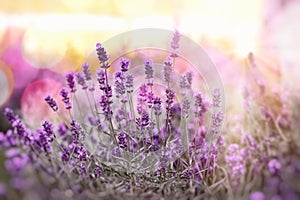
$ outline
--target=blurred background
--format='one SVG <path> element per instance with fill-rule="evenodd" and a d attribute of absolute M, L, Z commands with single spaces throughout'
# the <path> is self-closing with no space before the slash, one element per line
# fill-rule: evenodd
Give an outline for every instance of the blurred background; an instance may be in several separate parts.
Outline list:
<path fill-rule="evenodd" d="M 261 69 L 260 73 L 268 77 L 275 73 L 280 67 L 285 86 L 298 91 L 295 83 L 300 74 L 298 64 L 300 64 L 300 0 L 254 0 L 250 1 L 232 0 L 149 0 L 145 1 L 135 0 L 118 1 L 114 0 L 38 0 L 0 0 L 0 114 L 8 106 L 15 108 L 27 119 L 31 116 L 44 116 L 48 109 L 43 100 L 46 92 L 56 94 L 57 89 L 63 83 L 61 75 L 70 70 L 78 69 L 95 47 L 96 42 L 106 40 L 117 34 L 137 28 L 163 28 L 172 30 L 177 29 L 197 42 L 205 49 L 219 70 L 226 89 L 228 106 L 237 100 L 236 94 L 243 84 L 241 74 L 245 73 L 247 66 L 246 59 L 249 52 L 253 52 L 257 59 Z M 0 116 L 0 131 L 5 131 L 9 124 Z"/>

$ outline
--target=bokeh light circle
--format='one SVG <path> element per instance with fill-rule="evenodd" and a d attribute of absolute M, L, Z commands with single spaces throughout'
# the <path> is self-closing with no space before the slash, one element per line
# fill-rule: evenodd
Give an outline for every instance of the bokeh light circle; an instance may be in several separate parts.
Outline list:
<path fill-rule="evenodd" d="M 8 100 L 13 90 L 14 84 L 13 74 L 11 69 L 8 65 L 1 61 L 0 62 L 0 86 L 1 90 L 0 95 L 0 107 Z"/>
<path fill-rule="evenodd" d="M 54 98 L 58 100 L 60 98 L 58 94 L 60 89 L 63 85 L 61 83 L 55 80 L 51 79 L 43 79 L 30 83 L 25 89 L 22 95 L 21 102 L 21 109 L 22 115 L 27 124 L 32 127 L 39 127 L 43 119 L 48 119 L 54 122 L 56 122 L 60 120 L 57 114 L 53 112 L 44 99 L 47 95 L 51 95 Z M 61 105 L 59 100 L 57 103 Z"/>

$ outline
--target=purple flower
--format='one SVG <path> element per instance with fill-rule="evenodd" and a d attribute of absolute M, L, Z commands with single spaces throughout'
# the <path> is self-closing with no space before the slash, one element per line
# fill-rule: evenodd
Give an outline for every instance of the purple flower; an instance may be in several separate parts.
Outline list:
<path fill-rule="evenodd" d="M 220 106 L 221 102 L 221 96 L 220 89 L 219 88 L 215 88 L 213 91 L 213 106 L 216 107 L 220 107 L 221 105 Z"/>
<path fill-rule="evenodd" d="M 83 91 L 84 90 L 88 89 L 88 85 L 87 87 L 85 76 L 83 72 L 78 72 L 77 74 L 76 72 L 77 83 L 82 86 Z"/>
<path fill-rule="evenodd" d="M 190 106 L 190 100 L 189 102 L 188 98 L 185 98 L 182 102 L 181 109 L 182 107 L 181 112 L 181 116 L 184 118 L 188 118 L 189 114 Z"/>
<path fill-rule="evenodd" d="M 69 85 L 70 91 L 71 93 L 75 93 L 76 92 L 75 83 L 75 79 L 74 72 L 69 72 L 71 73 L 66 74 L 66 79 L 68 87 Z"/>
<path fill-rule="evenodd" d="M 141 120 L 141 126 L 143 127 L 147 127 L 148 126 L 150 122 L 150 118 L 148 113 L 143 113 Z"/>
<path fill-rule="evenodd" d="M 192 178 L 193 174 L 193 169 L 189 169 L 185 170 L 185 172 L 183 173 L 183 177 L 184 179 L 188 179 Z"/>
<path fill-rule="evenodd" d="M 229 172 L 231 179 L 233 187 L 237 187 L 238 186 L 238 182 L 245 173 L 246 171 L 245 165 L 245 161 L 244 157 L 242 157 L 238 144 L 230 144 L 229 148 L 228 149 L 228 154 L 225 158 L 227 164 L 229 169 Z"/>
<path fill-rule="evenodd" d="M 118 157 L 120 157 L 121 156 L 123 151 L 122 148 L 118 147 L 115 147 L 113 150 L 112 155 Z"/>
<path fill-rule="evenodd" d="M 151 91 L 149 91 L 147 95 L 147 100 L 148 106 L 150 109 L 153 105 L 154 99 L 154 93 Z"/>
<path fill-rule="evenodd" d="M 182 75 L 179 80 L 179 84 L 180 88 L 185 89 L 185 88 L 189 88 L 189 84 L 188 84 L 184 75 Z"/>
<path fill-rule="evenodd" d="M 129 139 L 128 145 L 129 143 L 128 148 L 128 150 L 131 152 L 137 152 L 138 150 L 138 142 L 137 141 L 133 139 Z"/>
<path fill-rule="evenodd" d="M 86 164 L 87 163 L 83 162 L 81 164 L 80 162 L 79 168 L 79 172 L 81 175 L 85 175 L 87 173 Z"/>
<path fill-rule="evenodd" d="M 5 109 L 4 113 L 7 118 L 9 121 L 12 126 L 16 120 L 17 122 L 18 117 L 14 115 L 13 111 L 9 108 L 5 108 Z"/>
<path fill-rule="evenodd" d="M 261 191 L 257 191 L 252 193 L 251 192 L 249 199 L 250 200 L 265 200 L 265 196 L 264 193 L 260 192 Z"/>
<path fill-rule="evenodd" d="M 159 97 L 155 97 L 154 101 L 153 102 L 153 106 L 154 114 L 156 115 L 160 115 L 162 113 L 161 110 L 161 99 Z"/>
<path fill-rule="evenodd" d="M 60 96 L 62 97 L 62 100 L 65 104 L 65 108 L 69 110 L 72 108 L 72 105 L 70 101 L 69 92 L 66 90 L 68 89 L 62 88 L 60 92 Z"/>
<path fill-rule="evenodd" d="M 194 139 L 193 138 L 192 148 L 196 149 L 194 150 L 201 149 L 204 144 L 205 140 L 206 132 L 206 128 L 204 126 L 200 126 L 198 129 L 198 133 Z"/>
<path fill-rule="evenodd" d="M 185 73 L 185 75 L 187 82 L 190 86 L 192 85 L 193 75 L 194 74 L 190 71 L 189 71 Z"/>
<path fill-rule="evenodd" d="M 73 142 L 76 144 L 78 144 L 80 139 L 85 137 L 84 131 L 83 130 L 81 126 L 74 120 L 72 120 L 70 124 L 70 130 L 73 136 Z"/>
<path fill-rule="evenodd" d="M 70 159 L 70 152 L 67 148 L 62 146 L 62 151 L 61 160 L 65 163 L 67 163 Z"/>
<path fill-rule="evenodd" d="M 17 134 L 18 135 L 20 140 L 23 140 L 25 136 L 26 135 L 27 135 L 25 128 L 25 127 L 21 121 L 19 120 L 17 120 L 14 125 L 15 130 Z"/>
<path fill-rule="evenodd" d="M 179 84 L 179 86 L 183 89 L 190 89 L 192 84 L 192 80 L 193 76 L 192 72 L 188 71 L 190 72 L 187 72 L 183 75 L 180 77 Z"/>
<path fill-rule="evenodd" d="M 174 101 L 175 93 L 174 91 L 170 89 L 166 89 L 166 96 L 167 98 L 166 102 L 167 106 L 167 110 L 169 111 L 171 110 L 171 106 L 169 105 L 172 105 Z"/>
<path fill-rule="evenodd" d="M 143 115 L 142 116 L 141 118 L 137 118 L 136 120 L 136 124 L 138 128 L 143 129 L 145 129 L 150 123 L 150 121 L 149 114 L 145 112 L 141 114 Z"/>
<path fill-rule="evenodd" d="M 96 124 L 96 120 L 94 116 L 88 116 L 87 121 L 88 119 L 88 121 L 91 126 L 95 126 Z"/>
<path fill-rule="evenodd" d="M 111 98 L 112 96 L 112 89 L 110 85 L 107 85 L 104 90 L 105 94 L 108 98 Z"/>
<path fill-rule="evenodd" d="M 27 155 L 23 153 L 24 154 L 22 154 L 18 156 L 16 156 L 8 160 L 6 160 L 4 164 L 7 171 L 12 174 L 16 174 L 17 173 L 26 166 L 29 161 L 29 159 L 28 155 Z"/>
<path fill-rule="evenodd" d="M 102 172 L 100 168 L 100 166 L 99 168 L 98 166 L 94 168 L 94 172 L 95 178 L 99 178 L 101 176 Z"/>
<path fill-rule="evenodd" d="M 145 111 L 146 113 L 146 105 L 145 105 L 147 101 L 148 89 L 147 85 L 146 84 L 142 84 L 144 85 L 140 86 L 138 95 L 138 99 L 137 108 L 138 114 L 142 115 Z"/>
<path fill-rule="evenodd" d="M 67 129 L 66 125 L 62 123 L 62 124 L 59 125 L 57 131 L 59 135 L 59 136 L 63 136 L 67 133 Z"/>
<path fill-rule="evenodd" d="M 121 71 L 123 72 L 127 72 L 129 68 L 130 62 L 130 60 L 125 58 L 121 58 L 120 63 Z"/>
<path fill-rule="evenodd" d="M 269 170 L 271 174 L 275 174 L 277 172 L 281 169 L 281 165 L 279 161 L 277 159 L 273 159 L 269 161 L 268 166 Z"/>
<path fill-rule="evenodd" d="M 55 139 L 53 138 L 56 138 L 54 131 L 53 132 L 54 127 L 52 123 L 51 123 L 47 120 L 45 120 L 42 124 L 43 127 L 46 134 L 49 139 L 50 143 L 51 142 Z"/>
<path fill-rule="evenodd" d="M 89 91 L 91 92 L 95 91 L 95 84 L 93 82 L 91 85 L 90 83 Z"/>
<path fill-rule="evenodd" d="M 52 186 L 49 198 L 58 199 L 61 193 L 66 198 L 86 197 L 90 190 L 96 195 L 104 189 L 106 184 L 116 184 L 119 189 L 124 190 L 124 185 L 120 182 L 122 178 L 135 189 L 137 184 L 131 184 L 130 177 L 137 170 L 135 174 L 137 182 L 141 178 L 138 170 L 148 170 L 152 166 L 161 167 L 159 171 L 160 177 L 155 176 L 155 172 L 146 172 L 145 187 L 149 181 L 159 183 L 170 180 L 171 176 L 181 176 L 177 178 L 193 179 L 187 187 L 203 177 L 207 180 L 220 180 L 224 177 L 213 177 L 217 175 L 225 175 L 213 170 L 218 170 L 216 164 L 219 154 L 219 149 L 223 142 L 219 137 L 216 144 L 211 144 L 209 138 L 210 130 L 198 121 L 197 117 L 203 116 L 210 106 L 202 94 L 197 94 L 193 100 L 184 95 L 180 103 L 176 102 L 176 94 L 171 83 L 177 86 L 174 79 L 174 60 L 177 56 L 180 34 L 176 31 L 171 44 L 172 50 L 171 54 L 164 62 L 165 96 L 163 100 L 160 88 L 153 87 L 154 67 L 152 60 L 144 60 L 145 81 L 138 89 L 137 93 L 134 93 L 134 76 L 129 72 L 130 62 L 127 58 L 120 58 L 120 71 L 114 74 L 113 80 L 108 80 L 109 57 L 100 42 L 96 46 L 97 55 L 101 66 L 96 77 L 92 76 L 89 63 L 82 63 L 82 72 L 72 72 L 66 75 L 66 88 L 61 89 L 59 95 L 67 110 L 72 109 L 72 94 L 80 87 L 87 92 L 86 97 L 91 108 L 87 110 L 74 110 L 74 114 L 80 112 L 81 117 L 76 118 L 70 113 L 58 113 L 61 121 L 54 124 L 49 120 L 44 120 L 40 128 L 31 133 L 18 117 L 8 108 L 5 112 L 6 116 L 12 125 L 13 129 L 4 134 L 0 132 L 0 146 L 5 152 L 5 167 L 10 170 L 13 176 L 19 178 L 19 175 L 29 175 L 37 170 L 43 174 L 37 179 L 32 179 L 42 183 L 37 187 Z M 252 144 L 241 149 L 237 145 L 230 146 L 226 160 L 229 179 L 232 183 L 241 181 L 249 164 L 245 160 L 248 155 L 246 150 L 250 149 Z M 181 79 L 179 83 L 182 89 L 192 94 L 192 72 L 187 72 Z M 223 118 L 222 112 L 213 114 L 213 125 L 219 128 Z M 49 96 L 44 99 L 54 111 L 58 111 L 58 106 L 53 98 Z M 94 91 L 93 79 L 97 79 L 100 91 Z M 182 139 L 180 130 L 189 135 L 185 143 Z M 187 122 L 186 127 L 181 126 L 180 120 L 190 118 Z M 121 169 L 127 170 L 130 166 L 130 173 L 117 172 Z M 75 109 L 86 109 L 86 106 L 77 105 Z M 195 121 L 191 111 L 195 107 Z M 60 178 L 69 180 L 60 182 Z M 191 101 L 195 101 L 195 105 L 191 105 Z M 187 152 L 185 146 L 190 147 Z M 272 169 L 278 165 L 273 164 Z M 21 183 L 26 185 L 26 180 Z M 25 169 L 26 164 L 30 167 Z M 176 181 L 173 186 L 177 187 Z M 178 159 L 173 162 L 174 157 Z M 46 176 L 45 185 L 43 181 Z M 99 101 L 94 105 L 94 101 Z"/>
<path fill-rule="evenodd" d="M 179 44 L 180 36 L 181 36 L 177 29 L 176 29 L 173 35 L 172 41 L 171 43 L 171 47 L 173 51 L 172 50 L 171 57 L 175 57 L 179 56 L 177 54 L 177 52 L 179 48 Z"/>
<path fill-rule="evenodd" d="M 124 133 L 120 133 L 117 138 L 118 140 L 118 141 L 120 148 L 126 148 L 127 146 L 127 139 L 125 134 Z"/>
<path fill-rule="evenodd" d="M 102 95 L 100 98 L 99 104 L 101 107 L 106 120 L 110 119 L 113 113 L 111 109 L 111 106 L 112 102 L 106 95 Z"/>
<path fill-rule="evenodd" d="M 100 89 L 104 92 L 104 95 L 101 96 L 100 99 L 99 103 L 102 109 L 104 116 L 105 114 L 106 119 L 110 119 L 113 113 L 111 108 L 111 104 L 113 103 L 111 99 L 112 95 L 112 89 L 110 85 L 106 84 L 105 80 L 106 78 L 106 72 L 102 70 L 98 70 L 98 81 L 100 85 Z"/>
<path fill-rule="evenodd" d="M 167 168 L 169 164 L 169 160 L 171 159 L 171 155 L 170 151 L 166 150 L 162 151 L 162 152 L 160 156 L 160 167 L 163 168 Z"/>
<path fill-rule="evenodd" d="M 105 68 L 105 69 L 109 68 L 109 64 L 107 62 L 109 58 L 109 55 L 108 57 L 107 53 L 104 48 L 103 48 L 101 43 L 97 43 L 96 46 L 96 50 L 98 57 L 98 59 L 101 65 L 101 68 Z"/>
<path fill-rule="evenodd" d="M 126 92 L 125 78 L 123 72 L 116 72 L 115 75 L 115 87 L 116 97 L 120 99 L 122 103 L 126 103 L 127 101 L 126 95 L 125 97 L 124 95 Z"/>
<path fill-rule="evenodd" d="M 126 83 L 127 93 L 132 93 L 133 91 L 133 81 L 134 79 L 132 75 L 131 74 L 127 74 L 125 78 L 126 79 Z"/>
<path fill-rule="evenodd" d="M 118 122 L 123 120 L 127 120 L 126 119 L 128 115 L 127 111 L 124 107 L 120 107 L 122 108 L 119 108 L 116 115 L 116 119 Z"/>
<path fill-rule="evenodd" d="M 167 83 L 169 84 L 173 82 L 173 70 L 172 66 L 173 64 L 172 59 L 173 58 L 167 57 L 164 63 L 164 78 L 166 82 Z"/>
<path fill-rule="evenodd" d="M 79 160 L 82 161 L 87 161 L 88 157 L 88 154 L 86 149 L 84 148 L 86 147 L 81 146 L 77 146 L 76 148 L 75 146 L 75 150 L 74 152 Z"/>
<path fill-rule="evenodd" d="M 12 149 L 7 150 L 5 153 L 6 158 L 11 158 L 16 156 L 20 154 L 20 150 L 16 148 L 12 148 Z"/>
<path fill-rule="evenodd" d="M 46 132 L 41 130 L 38 130 L 37 132 L 39 135 L 39 141 L 38 141 L 40 145 L 44 152 L 49 153 L 51 152 L 51 146 L 49 142 L 50 141 L 48 137 Z"/>
<path fill-rule="evenodd" d="M 203 114 L 203 110 L 204 98 L 203 94 L 199 93 L 194 96 L 195 101 L 194 112 L 196 117 L 201 117 Z"/>
<path fill-rule="evenodd" d="M 12 147 L 14 147 L 18 145 L 18 142 L 15 135 L 12 130 L 8 130 L 6 133 L 6 137 L 8 141 L 6 142 L 9 142 L 5 145 Z"/>
<path fill-rule="evenodd" d="M 44 100 L 45 100 L 52 109 L 52 110 L 56 112 L 57 110 L 58 112 L 58 107 L 56 102 L 52 97 L 48 95 Z"/>
<path fill-rule="evenodd" d="M 248 144 L 250 146 L 251 150 L 257 149 L 258 148 L 258 144 L 257 143 L 253 137 L 252 135 L 248 134 L 247 135 L 243 135 L 242 138 L 242 144 Z"/>
<path fill-rule="evenodd" d="M 98 69 L 97 72 L 97 78 L 99 85 L 100 90 L 104 90 L 104 89 L 106 85 L 105 80 L 106 80 L 105 73 L 103 69 Z"/>
<path fill-rule="evenodd" d="M 224 118 L 224 114 L 220 111 L 216 113 L 215 112 L 212 116 L 213 124 L 215 127 L 220 127 L 222 122 Z"/>
<path fill-rule="evenodd" d="M 96 127 L 98 131 L 102 131 L 103 129 L 102 128 L 102 124 L 100 119 L 97 119 L 92 116 L 90 116 L 89 115 L 88 120 L 91 126 L 95 126 Z"/>
<path fill-rule="evenodd" d="M 84 62 L 82 65 L 84 76 L 85 74 L 85 80 L 88 81 L 92 79 L 92 76 L 89 69 L 90 68 L 90 64 L 88 62 Z"/>
<path fill-rule="evenodd" d="M 148 59 L 144 62 L 145 70 L 146 79 L 152 79 L 153 77 L 154 70 L 153 69 L 153 61 L 150 59 Z"/>

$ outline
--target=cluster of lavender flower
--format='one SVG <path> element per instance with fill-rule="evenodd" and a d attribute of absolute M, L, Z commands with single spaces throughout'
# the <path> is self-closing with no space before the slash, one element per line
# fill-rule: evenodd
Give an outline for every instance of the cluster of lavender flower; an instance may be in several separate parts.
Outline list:
<path fill-rule="evenodd" d="M 176 93 L 172 87 L 174 83 L 174 62 L 178 55 L 180 34 L 176 30 L 171 44 L 172 52 L 165 60 L 163 74 L 165 85 L 165 97 L 155 94 L 154 74 L 155 68 L 153 61 L 149 59 L 144 61 L 145 83 L 137 87 L 134 84 L 134 75 L 130 73 L 130 60 L 125 58 L 120 59 L 120 70 L 114 73 L 114 82 L 110 83 L 108 76 L 110 66 L 108 54 L 100 43 L 96 44 L 96 50 L 100 66 L 96 73 L 96 82 L 87 62 L 82 65 L 83 70 L 79 72 L 71 72 L 66 75 L 67 87 L 58 92 L 65 107 L 60 109 L 56 99 L 51 96 L 46 96 L 45 101 L 60 118 L 60 123 L 44 120 L 41 128 L 34 130 L 27 128 L 25 123 L 9 108 L 5 109 L 5 114 L 13 129 L 0 134 L 0 144 L 6 155 L 5 167 L 11 176 L 11 187 L 21 191 L 30 188 L 34 182 L 39 181 L 37 188 L 46 187 L 39 190 L 45 192 L 45 188 L 55 187 L 51 194 L 54 199 L 60 192 L 63 196 L 73 198 L 87 189 L 92 193 L 106 192 L 109 187 L 118 188 L 122 191 L 135 190 L 143 183 L 149 181 L 144 187 L 154 187 L 153 184 L 158 184 L 157 189 L 162 184 L 173 178 L 184 181 L 193 180 L 199 183 L 214 179 L 219 150 L 224 144 L 223 137 L 219 135 L 224 113 L 220 112 L 213 113 L 211 117 L 207 111 L 211 108 L 220 107 L 221 99 L 219 88 L 213 91 L 213 99 L 211 104 L 200 91 L 195 93 L 192 89 L 193 73 L 187 72 L 180 77 L 179 84 L 181 89 L 186 91 L 180 101 L 176 98 Z M 88 111 L 83 113 L 81 104 L 82 94 L 89 105 Z M 212 121 L 212 127 L 205 125 L 204 120 L 205 116 L 210 116 Z M 29 176 L 31 170 L 36 176 Z M 99 101 L 95 96 L 100 92 Z M 114 182 L 118 176 L 118 183 Z M 135 99 L 135 89 L 137 94 Z"/>
<path fill-rule="evenodd" d="M 252 52 L 248 56 L 249 61 L 249 65 L 244 93 L 244 115 L 238 115 L 235 122 L 234 126 L 231 130 L 239 139 L 228 145 L 224 162 L 228 179 L 229 187 L 227 194 L 227 199 L 239 199 L 262 200 L 270 199 L 274 200 L 281 199 L 299 199 L 300 193 L 299 183 L 300 177 L 299 165 L 300 161 L 299 152 L 299 134 L 294 134 L 300 129 L 291 124 L 298 123 L 299 119 L 294 116 L 291 112 L 294 101 L 287 97 L 287 93 L 278 82 L 278 88 L 276 88 L 266 80 L 265 81 Z M 277 78 L 281 77 L 281 71 L 277 69 Z"/>

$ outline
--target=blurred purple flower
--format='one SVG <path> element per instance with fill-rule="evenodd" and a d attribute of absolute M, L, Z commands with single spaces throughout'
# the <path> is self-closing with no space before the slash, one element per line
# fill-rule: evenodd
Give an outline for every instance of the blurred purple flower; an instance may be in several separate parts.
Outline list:
<path fill-rule="evenodd" d="M 265 196 L 264 193 L 263 193 L 259 191 L 255 192 L 254 192 L 250 194 L 249 200 L 265 200 Z"/>
<path fill-rule="evenodd" d="M 277 172 L 281 169 L 281 165 L 279 161 L 277 159 L 273 159 L 268 162 L 268 167 L 271 174 L 275 174 Z"/>
<path fill-rule="evenodd" d="M 92 76 L 90 70 L 89 71 L 90 67 L 90 64 L 88 62 L 84 62 L 82 65 L 84 76 L 85 74 L 85 80 L 87 81 L 92 80 Z"/>
<path fill-rule="evenodd" d="M 86 82 L 85 76 L 83 72 L 77 72 L 76 75 L 76 77 L 78 85 L 81 85 L 83 90 L 89 89 L 88 88 L 88 86 Z"/>

